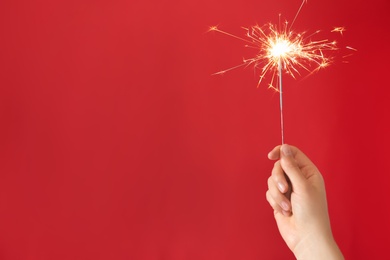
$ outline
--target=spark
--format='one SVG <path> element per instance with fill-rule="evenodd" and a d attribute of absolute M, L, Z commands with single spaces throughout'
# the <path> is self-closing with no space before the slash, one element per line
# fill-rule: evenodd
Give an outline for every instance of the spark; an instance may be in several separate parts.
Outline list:
<path fill-rule="evenodd" d="M 357 50 L 358 49 L 348 46 L 344 47 L 349 50 L 354 51 L 356 52 Z M 346 58 L 351 56 L 354 54 L 351 53 L 349 54 L 342 56 L 342 58 Z M 347 61 L 343 60 L 343 63 L 350 63 Z"/>
<path fill-rule="evenodd" d="M 256 68 L 260 68 L 260 75 L 257 86 L 259 86 L 266 77 L 270 75 L 271 79 L 268 87 L 280 92 L 279 85 L 273 83 L 277 82 L 275 79 L 278 74 L 279 63 L 283 71 L 295 79 L 297 75 L 301 75 L 302 70 L 312 73 L 328 66 L 332 59 L 323 54 L 328 51 L 333 51 L 338 49 L 336 41 L 331 41 L 327 39 L 317 40 L 312 40 L 313 36 L 321 32 L 317 31 L 306 37 L 306 33 L 296 33 L 289 29 L 288 22 L 281 26 L 277 26 L 271 23 L 263 26 L 256 25 L 248 28 L 243 28 L 246 32 L 246 38 L 242 38 L 224 31 L 215 26 L 210 27 L 210 31 L 215 31 L 241 40 L 247 43 L 246 47 L 257 49 L 258 53 L 252 58 L 243 59 L 243 63 L 234 67 L 220 71 L 213 74 L 222 74 L 233 69 L 243 66 L 248 66 L 252 65 Z"/>
<path fill-rule="evenodd" d="M 300 13 L 305 3 L 307 3 L 308 0 L 303 0 L 293 20 L 291 24 L 291 28 L 292 27 L 298 17 L 298 16 Z"/>
<path fill-rule="evenodd" d="M 345 46 L 347 47 L 345 48 L 353 51 L 357 51 L 357 49 L 349 46 Z"/>
<path fill-rule="evenodd" d="M 333 32 L 340 33 L 342 36 L 344 31 L 345 33 L 346 29 L 343 27 L 334 27 L 334 29 L 330 32 Z"/>

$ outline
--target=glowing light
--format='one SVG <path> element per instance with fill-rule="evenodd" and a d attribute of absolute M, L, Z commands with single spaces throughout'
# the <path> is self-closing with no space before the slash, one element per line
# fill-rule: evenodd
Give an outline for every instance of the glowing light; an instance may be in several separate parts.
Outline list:
<path fill-rule="evenodd" d="M 279 58 L 284 57 L 290 53 L 293 46 L 291 46 L 291 44 L 288 40 L 284 39 L 277 39 L 277 42 L 274 42 L 270 44 L 272 45 L 271 48 L 269 50 L 269 54 L 272 58 L 277 59 L 281 59 Z"/>
<path fill-rule="evenodd" d="M 283 71 L 294 78 L 302 73 L 302 69 L 310 74 L 329 65 L 331 61 L 330 57 L 325 56 L 325 52 L 330 51 L 334 51 L 338 49 L 336 42 L 327 39 L 319 40 L 311 40 L 315 35 L 321 32 L 317 31 L 310 35 L 306 36 L 306 33 L 296 33 L 288 28 L 287 22 L 280 28 L 273 24 L 262 26 L 256 25 L 245 29 L 247 38 L 240 37 L 221 30 L 216 26 L 209 27 L 209 31 L 215 31 L 244 41 L 248 44 L 245 47 L 257 49 L 257 54 L 251 58 L 244 59 L 242 64 L 237 66 L 220 71 L 214 74 L 222 74 L 226 72 L 239 67 L 252 65 L 256 68 L 260 68 L 261 73 L 259 78 L 258 87 L 268 73 L 270 75 L 270 80 L 269 87 L 279 92 L 278 84 L 275 85 L 275 78 L 278 74 L 279 63 L 281 63 Z"/>

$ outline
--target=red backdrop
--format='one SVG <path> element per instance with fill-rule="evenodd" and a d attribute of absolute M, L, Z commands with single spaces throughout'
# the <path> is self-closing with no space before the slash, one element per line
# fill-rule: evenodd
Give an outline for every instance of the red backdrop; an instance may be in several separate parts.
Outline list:
<path fill-rule="evenodd" d="M 291 22 L 301 0 L 225 1 L 215 0 L 183 1 L 131 0 L 103 1 L 73 0 L 61 1 L 37 0 L 33 1 L 1 0 L 0 8 L 0 259 L 293 259 L 278 233 L 271 210 L 265 199 L 266 182 L 273 164 L 266 159 L 267 152 L 280 142 L 278 96 L 263 85 L 256 89 L 257 76 L 251 68 L 235 70 L 222 76 L 210 76 L 214 72 L 239 64 L 247 52 L 241 42 L 218 33 L 207 33 L 209 25 L 219 24 L 220 28 L 239 35 L 245 32 L 239 27 L 276 21 L 279 13 Z M 388 52 L 390 2 L 386 0 L 361 1 L 309 0 L 294 26 L 296 30 L 311 31 L 346 26 L 342 41 L 358 49 L 347 65 L 339 62 L 306 79 L 293 80 L 285 78 L 285 113 L 286 141 L 303 149 L 321 169 L 326 181 L 334 234 L 345 256 L 350 259 L 382 259 L 388 254 L 389 214 L 388 187 L 390 180 L 387 163 L 390 140 L 389 113 Z"/>

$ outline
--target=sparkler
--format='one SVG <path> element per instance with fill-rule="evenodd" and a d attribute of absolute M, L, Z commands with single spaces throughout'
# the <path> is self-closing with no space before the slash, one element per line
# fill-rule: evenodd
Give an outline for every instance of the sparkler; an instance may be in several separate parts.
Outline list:
<path fill-rule="evenodd" d="M 258 88 L 264 79 L 270 74 L 270 79 L 269 88 L 273 89 L 279 93 L 280 101 L 280 114 L 281 134 L 282 144 L 284 144 L 283 98 L 282 77 L 283 72 L 294 78 L 301 74 L 300 70 L 307 71 L 310 75 L 319 70 L 326 67 L 330 64 L 331 59 L 325 55 L 326 52 L 338 50 L 336 41 L 332 41 L 327 39 L 312 41 L 313 36 L 320 33 L 320 30 L 306 36 L 306 33 L 296 33 L 291 28 L 307 0 L 303 0 L 290 26 L 286 21 L 281 27 L 279 15 L 279 25 L 269 24 L 262 26 L 257 25 L 247 28 L 243 28 L 246 32 L 246 39 L 221 30 L 216 26 L 209 27 L 209 31 L 215 31 L 243 41 L 246 43 L 245 47 L 253 48 L 258 51 L 257 55 L 251 58 L 244 59 L 242 64 L 220 71 L 214 74 L 223 74 L 239 67 L 244 67 L 252 65 L 256 68 L 260 68 L 261 73 L 257 84 Z M 336 27 L 330 32 L 336 32 L 342 35 L 345 30 L 345 27 Z"/>

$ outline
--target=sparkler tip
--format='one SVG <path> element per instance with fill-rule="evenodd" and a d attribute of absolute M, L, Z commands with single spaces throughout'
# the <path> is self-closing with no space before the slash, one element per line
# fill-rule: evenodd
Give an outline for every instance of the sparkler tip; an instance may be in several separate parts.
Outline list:
<path fill-rule="evenodd" d="M 245 47 L 257 49 L 257 53 L 254 57 L 248 58 L 243 58 L 241 64 L 213 74 L 214 75 L 221 75 L 229 71 L 239 67 L 246 67 L 252 65 L 256 69 L 260 68 L 260 77 L 258 81 L 257 88 L 262 83 L 266 75 L 270 75 L 271 81 L 268 87 L 279 92 L 278 83 L 273 82 L 279 71 L 282 72 L 294 78 L 301 75 L 302 70 L 307 71 L 309 76 L 332 64 L 332 57 L 328 57 L 328 52 L 340 50 L 339 43 L 334 40 L 326 39 L 314 40 L 315 36 L 321 33 L 321 30 L 317 30 L 308 35 L 304 32 L 299 33 L 292 30 L 292 26 L 301 10 L 303 6 L 308 0 L 302 0 L 301 5 L 291 24 L 287 20 L 281 24 L 281 14 L 279 14 L 279 24 L 274 24 L 270 22 L 262 26 L 257 24 L 253 26 L 245 27 L 241 27 L 245 32 L 246 39 L 220 29 L 215 25 L 209 27 L 209 31 L 215 31 L 240 40 L 245 41 Z M 345 27 L 339 26 L 328 31 L 342 34 L 346 31 Z M 358 51 L 354 48 L 348 46 L 343 48 L 354 51 Z"/>

